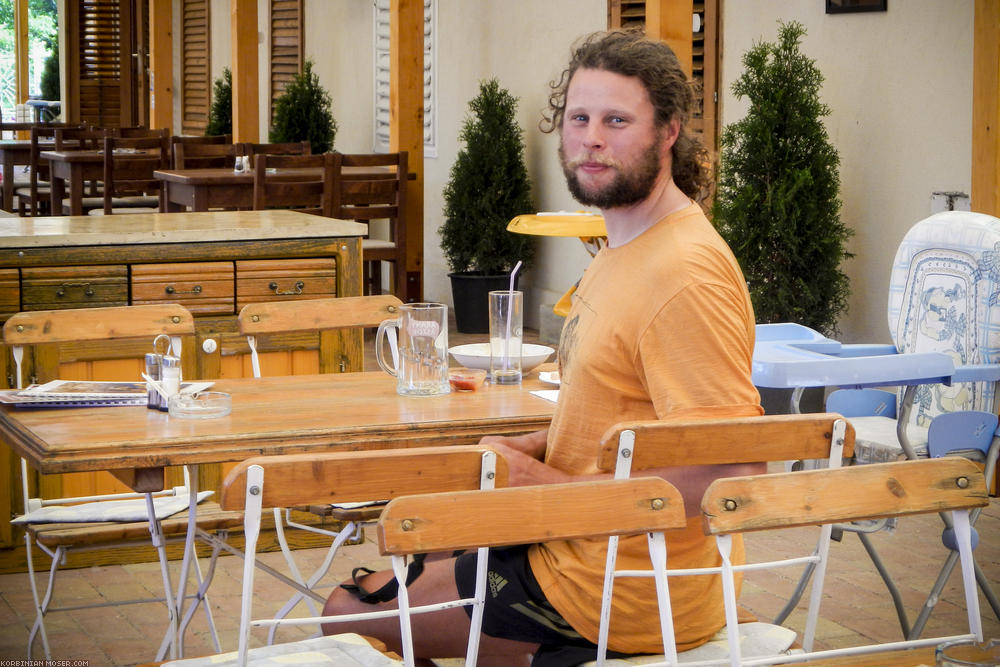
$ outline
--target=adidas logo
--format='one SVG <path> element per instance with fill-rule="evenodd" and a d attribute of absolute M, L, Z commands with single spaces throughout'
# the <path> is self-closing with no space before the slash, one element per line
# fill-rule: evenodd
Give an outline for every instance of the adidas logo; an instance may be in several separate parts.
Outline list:
<path fill-rule="evenodd" d="M 508 581 L 503 577 L 495 572 L 491 571 L 488 574 L 487 578 L 490 589 L 491 597 L 496 598 L 503 587 L 507 585 Z"/>

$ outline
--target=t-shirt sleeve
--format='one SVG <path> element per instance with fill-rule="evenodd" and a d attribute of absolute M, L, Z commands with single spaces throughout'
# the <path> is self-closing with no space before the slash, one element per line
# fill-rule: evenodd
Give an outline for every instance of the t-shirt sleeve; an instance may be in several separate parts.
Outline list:
<path fill-rule="evenodd" d="M 680 291 L 653 316 L 640 338 L 636 366 L 652 401 L 659 419 L 754 416 L 762 413 L 759 403 L 759 395 L 751 380 L 753 322 L 743 295 L 723 285 L 701 283 L 689 286 Z"/>

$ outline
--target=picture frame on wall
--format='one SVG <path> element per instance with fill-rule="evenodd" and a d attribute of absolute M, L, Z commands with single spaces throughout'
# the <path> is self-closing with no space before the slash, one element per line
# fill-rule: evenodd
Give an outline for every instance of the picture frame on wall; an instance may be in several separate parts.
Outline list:
<path fill-rule="evenodd" d="M 826 12 L 828 14 L 846 13 L 887 11 L 887 0 L 825 0 Z"/>

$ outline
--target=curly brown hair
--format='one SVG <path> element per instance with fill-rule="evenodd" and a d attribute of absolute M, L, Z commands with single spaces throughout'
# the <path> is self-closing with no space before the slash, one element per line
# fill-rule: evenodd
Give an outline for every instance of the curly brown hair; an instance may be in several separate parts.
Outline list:
<path fill-rule="evenodd" d="M 662 127 L 675 118 L 680 123 L 680 133 L 672 148 L 672 176 L 675 183 L 686 195 L 699 202 L 708 196 L 712 183 L 712 176 L 707 166 L 710 162 L 708 154 L 700 140 L 688 130 L 687 125 L 695 100 L 695 86 L 686 76 L 676 55 L 666 43 L 653 40 L 637 30 L 592 33 L 574 45 L 569 65 L 562 73 L 558 81 L 550 82 L 549 106 L 540 125 L 542 132 L 553 132 L 562 128 L 568 86 L 578 68 L 597 69 L 638 78 L 647 91 L 655 111 L 654 119 L 657 127 Z"/>

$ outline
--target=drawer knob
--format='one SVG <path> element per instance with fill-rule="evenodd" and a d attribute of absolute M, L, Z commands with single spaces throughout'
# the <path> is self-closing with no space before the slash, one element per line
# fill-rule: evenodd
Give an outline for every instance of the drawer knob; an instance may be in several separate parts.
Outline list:
<path fill-rule="evenodd" d="M 169 285 L 165 287 L 165 292 L 168 294 L 200 294 L 202 291 L 202 287 L 199 283 L 198 285 L 194 285 L 192 289 L 187 291 L 181 290 L 177 290 L 173 285 Z"/>
<path fill-rule="evenodd" d="M 94 296 L 95 292 L 91 285 L 88 283 L 67 282 L 62 284 L 56 291 L 56 297 L 62 297 L 66 295 L 67 289 L 76 287 L 77 288 L 82 288 L 85 296 L 90 297 Z"/>
<path fill-rule="evenodd" d="M 294 286 L 294 289 L 286 291 L 281 291 L 277 282 L 271 282 L 268 287 L 277 295 L 301 295 L 305 285 L 303 281 L 297 281 Z"/>

